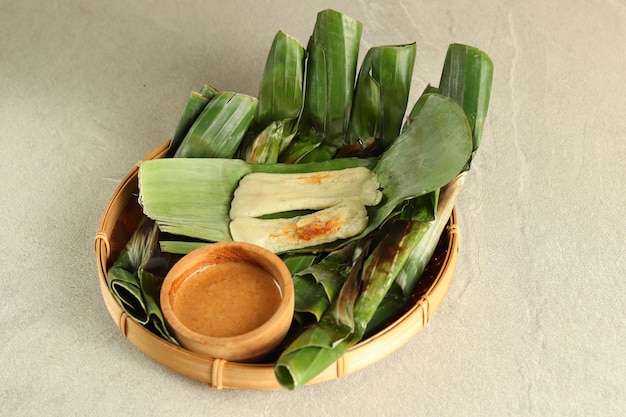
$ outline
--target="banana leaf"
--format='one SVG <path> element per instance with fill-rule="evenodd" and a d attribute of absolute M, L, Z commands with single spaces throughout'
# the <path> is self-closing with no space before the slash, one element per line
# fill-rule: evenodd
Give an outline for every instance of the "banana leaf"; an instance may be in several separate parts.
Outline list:
<path fill-rule="evenodd" d="M 435 219 L 440 193 L 440 189 L 436 189 L 436 190 L 416 198 L 408 200 L 399 207 L 399 212 L 395 218 L 404 220 L 421 221 L 431 221 Z"/>
<path fill-rule="evenodd" d="M 348 349 L 395 315 L 408 298 L 433 254 L 442 232 L 448 220 L 463 184 L 466 173 L 462 173 L 439 192 L 440 186 L 421 194 L 421 198 L 406 204 L 392 223 L 388 224 L 389 233 L 379 244 L 365 263 L 360 285 L 362 289 L 357 297 L 350 290 L 346 296 L 343 290 L 333 304 L 351 305 L 351 309 L 340 309 L 343 314 L 341 320 L 336 317 L 338 309 L 332 307 L 328 309 L 318 324 L 308 329 L 284 350 L 275 365 L 275 374 L 280 384 L 287 389 L 293 389 L 305 384 L 343 355 Z M 443 97 L 436 93 L 441 90 L 428 86 L 414 107 L 399 139 L 383 156 L 375 169 L 382 184 L 390 184 L 384 177 L 390 173 L 383 159 L 400 154 L 391 152 L 398 149 L 403 136 L 423 125 L 425 119 L 436 117 L 430 110 L 429 101 L 433 97 Z M 479 102 L 470 100 L 459 103 L 466 120 L 477 107 L 488 105 L 488 95 Z M 488 83 L 487 93 L 492 79 L 481 73 L 479 81 L 467 88 L 477 88 L 485 92 L 484 82 Z M 474 130 L 470 131 L 471 152 L 475 151 L 474 145 L 479 143 L 472 138 L 476 134 L 474 122 Z M 393 211 L 393 204 L 397 207 L 400 201 L 388 200 L 385 204 Z M 434 219 L 430 221 L 428 213 L 435 208 L 437 213 Z M 480 109 L 476 114 L 486 114 L 486 107 Z M 401 173 L 397 172 L 393 177 L 400 178 Z M 447 94 L 451 91 L 446 87 L 443 91 Z M 351 310 L 352 319 L 346 318 Z M 461 86 L 467 79 L 458 81 Z M 450 83 L 453 77 L 448 77 Z"/>
<path fill-rule="evenodd" d="M 129 316 L 172 343 L 178 344 L 165 325 L 165 321 L 159 306 L 159 291 L 165 271 L 169 264 L 169 255 L 160 252 L 158 241 L 158 231 L 155 223 L 143 216 L 138 227 L 132 235 L 128 243 L 107 273 L 107 283 L 113 295 Z"/>
<path fill-rule="evenodd" d="M 238 149 L 244 136 L 252 122 L 258 99 L 242 94 L 221 92 L 215 94 L 196 119 L 174 155 L 175 158 L 230 158 L 234 156 Z"/>
<path fill-rule="evenodd" d="M 282 352 L 275 365 L 275 374 L 280 384 L 287 389 L 293 389 L 302 386 L 338 359 L 363 338 L 372 323 L 379 324 L 380 305 L 400 273 L 421 275 L 421 271 L 432 255 L 430 249 L 439 239 L 442 230 L 448 220 L 461 187 L 464 173 L 445 187 L 439 204 L 434 227 L 431 222 L 404 220 L 397 220 L 387 225 L 385 235 L 365 261 L 357 284 L 357 279 L 359 267 L 355 265 L 339 294 L 318 324 L 314 325 L 307 329 Z"/>
<path fill-rule="evenodd" d="M 458 174 L 469 159 L 472 147 L 470 130 L 462 109 L 450 99 L 437 95 L 430 94 L 422 97 L 423 107 L 415 120 L 383 155 L 378 161 L 354 158 L 333 159 L 328 161 L 294 165 L 284 164 L 248 164 L 244 161 L 218 158 L 196 159 L 165 159 L 142 162 L 139 173 L 140 201 L 146 214 L 157 222 L 162 230 L 169 233 L 213 241 L 230 240 L 228 212 L 233 193 L 240 179 L 249 172 L 310 172 L 359 166 L 372 166 L 382 187 L 383 200 L 378 206 L 368 207 L 369 224 L 361 234 L 351 240 L 362 238 L 381 225 L 388 216 L 403 201 L 423 195 L 442 187 Z"/>
<path fill-rule="evenodd" d="M 303 385 L 341 357 L 351 346 L 358 342 L 355 332 L 354 306 L 359 293 L 360 283 L 359 274 L 370 244 L 366 243 L 333 303 L 318 323 L 306 328 L 289 344 L 276 361 L 274 369 L 277 380 L 284 387 L 291 390 Z M 329 364 L 325 367 L 319 368 L 324 364 Z"/>
<path fill-rule="evenodd" d="M 267 58 L 259 92 L 254 124 L 262 131 L 255 134 L 254 139 L 247 143 L 244 150 L 246 161 L 253 163 L 270 163 L 278 161 L 278 156 L 290 143 L 296 131 L 299 117 L 302 109 L 304 97 L 304 80 L 305 50 L 298 41 L 280 30 L 274 38 Z"/>
<path fill-rule="evenodd" d="M 381 88 L 379 82 L 369 74 L 363 75 L 363 69 L 362 69 L 357 83 L 351 116 L 349 126 L 349 137 L 347 146 L 364 143 L 369 140 L 373 140 L 377 141 L 381 134 L 381 121 L 382 107 Z"/>
<path fill-rule="evenodd" d="M 315 261 L 317 257 L 315 254 L 303 253 L 296 253 L 294 254 L 285 254 L 281 256 L 282 260 L 288 268 L 291 274 L 294 275 L 307 268 L 312 265 Z"/>
<path fill-rule="evenodd" d="M 385 197 L 380 205 L 368 209 L 370 216 L 370 222 L 367 228 L 354 239 L 362 238 L 381 224 L 403 201 L 421 196 L 436 190 L 448 183 L 460 172 L 470 157 L 472 144 L 468 122 L 461 108 L 449 98 L 436 94 L 425 94 L 418 100 L 421 109 L 413 121 L 384 153 L 374 169 L 382 188 Z"/>
<path fill-rule="evenodd" d="M 290 344 L 286 348 L 275 363 L 275 374 L 279 383 L 285 388 L 294 389 L 304 385 L 346 353 L 348 349 L 360 341 L 365 333 L 368 324 L 395 278 L 399 270 L 404 266 L 416 244 L 426 232 L 428 228 L 426 222 L 396 221 L 387 225 L 385 235 L 368 256 L 361 269 L 357 261 L 337 298 L 318 323 L 308 328 Z"/>
<path fill-rule="evenodd" d="M 414 121 L 421 110 L 425 101 L 418 99 L 414 104 L 406 118 L 406 120 L 402 128 L 402 133 L 407 129 L 410 124 Z M 429 84 L 428 84 L 423 91 L 420 98 L 428 94 L 439 94 L 439 89 Z"/>
<path fill-rule="evenodd" d="M 439 88 L 428 85 L 422 94 L 439 93 L 452 98 L 462 107 L 472 127 L 473 159 L 480 143 L 480 138 L 489 103 L 493 71 L 493 65 L 490 58 L 483 52 L 473 47 L 459 44 L 451 44 L 448 49 L 443 69 Z M 439 197 L 437 189 L 414 204 L 418 207 L 424 203 L 425 212 L 437 207 L 432 205 L 432 199 L 442 200 L 447 205 L 442 210 L 437 210 L 438 214 L 429 231 L 429 236 L 420 243 L 404 269 L 398 276 L 379 307 L 368 328 L 368 333 L 373 332 L 387 321 L 395 317 L 407 302 L 421 276 L 435 249 L 438 239 L 453 207 L 448 202 L 454 203 L 464 181 L 463 177 L 457 179 L 446 187 L 445 194 Z M 419 101 L 409 114 L 405 128 L 414 120 L 421 109 Z M 467 171 L 470 167 L 471 159 L 463 170 Z M 417 217 L 413 220 L 428 220 Z M 410 213 L 415 214 L 414 208 Z"/>
<path fill-rule="evenodd" d="M 321 261 L 301 270 L 293 275 L 295 291 L 295 311 L 300 317 L 299 321 L 302 325 L 312 322 L 316 322 L 320 320 L 323 314 L 334 300 L 353 267 L 356 244 L 351 244 L 328 254 Z"/>
<path fill-rule="evenodd" d="M 279 30 L 274 39 L 267 58 L 258 96 L 259 101 L 256 111 L 255 122 L 264 127 L 275 121 L 288 119 L 293 120 L 298 118 L 302 109 L 304 93 L 304 78 L 305 50 L 297 40 Z"/>
<path fill-rule="evenodd" d="M 372 167 L 375 161 L 355 158 L 331 160 L 319 163 L 293 165 L 289 164 L 251 164 L 239 159 L 209 158 L 172 158 L 143 161 L 140 167 L 139 176 L 140 202 L 146 215 L 156 221 L 163 232 L 210 241 L 232 241 L 229 229 L 230 219 L 229 215 L 230 205 L 234 191 L 243 175 L 253 172 L 284 173 L 310 172 L 343 169 L 359 166 Z M 174 242 L 169 243 L 176 246 Z"/>
<path fill-rule="evenodd" d="M 441 189 L 436 212 L 434 219 L 428 221 L 418 220 L 413 220 L 427 227 L 426 231 L 414 248 L 406 263 L 397 275 L 392 285 L 367 325 L 365 335 L 372 334 L 389 321 L 397 316 L 399 312 L 405 307 L 424 271 L 431 259 L 444 229 L 445 229 L 464 183 L 467 172 L 463 172 L 451 182 Z"/>
<path fill-rule="evenodd" d="M 448 49 L 445 60 L 439 87 L 439 93 L 452 98 L 463 108 L 466 113 L 472 132 L 474 152 L 478 149 L 480 142 L 489 104 L 493 74 L 493 64 L 489 56 L 484 52 L 474 47 L 461 44 L 451 44 Z"/>
<path fill-rule="evenodd" d="M 400 311 L 405 307 L 412 293 L 412 286 L 410 293 L 407 289 L 411 279 L 415 284 L 421 277 L 421 271 L 418 275 L 407 277 L 410 272 L 406 272 L 406 266 L 400 272 L 385 295 L 369 324 L 365 335 L 366 337 L 377 330 L 381 326 L 397 316 Z M 431 222 L 436 219 L 440 193 L 440 188 L 425 195 L 407 201 L 400 207 L 400 211 L 394 218 L 394 220 L 401 220 L 427 222 Z M 411 262 L 410 258 L 407 265 Z"/>
<path fill-rule="evenodd" d="M 112 293 L 129 316 L 143 324 L 152 331 L 173 343 L 177 343 L 166 327 L 159 305 L 159 294 L 161 282 L 167 271 L 164 265 L 169 255 L 161 251 L 158 239 L 160 231 L 154 221 L 144 216 L 127 244 L 107 274 L 107 281 Z M 230 93 L 218 93 L 206 84 L 198 93 L 192 95 L 180 118 L 176 133 L 181 134 L 195 117 L 190 130 L 177 148 L 174 157 L 166 160 L 175 160 L 182 155 L 193 155 L 199 157 L 210 157 L 216 155 L 229 155 L 232 142 L 237 140 L 236 135 L 243 134 L 252 117 L 256 102 L 243 96 Z M 222 123 L 226 120 L 232 122 L 227 129 L 200 119 L 206 118 L 209 113 L 219 119 L 215 123 Z M 194 129 L 198 130 L 200 125 L 208 126 L 216 134 L 213 136 L 194 135 Z M 206 99 L 213 97 L 204 107 L 197 117 L 195 115 Z"/>
<path fill-rule="evenodd" d="M 302 163 L 319 162 L 326 161 L 333 158 L 339 149 L 334 145 L 325 143 L 321 143 L 303 156 L 298 161 L 298 163 Z"/>
<path fill-rule="evenodd" d="M 377 147 L 380 151 L 387 148 L 399 135 L 406 111 L 416 53 L 416 44 L 374 47 L 368 50 L 360 69 L 358 77 L 349 128 L 350 143 L 376 138 L 378 142 Z"/>
<path fill-rule="evenodd" d="M 318 138 L 312 137 L 297 136 L 297 138 L 292 140 L 283 152 L 279 156 L 279 163 L 294 164 L 302 162 L 304 157 L 323 144 Z"/>
<path fill-rule="evenodd" d="M 210 100 L 217 92 L 214 88 L 208 85 L 204 85 L 199 92 L 192 92 L 188 99 L 185 107 L 179 119 L 176 129 L 169 146 L 166 157 L 173 157 L 184 138 L 195 121 Z"/>
<path fill-rule="evenodd" d="M 410 220 L 423 220 L 421 221 L 433 220 L 437 209 L 437 202 L 439 198 L 439 189 L 436 189 L 420 197 L 407 201 L 400 214 L 401 217 Z M 402 128 L 402 133 L 406 130 L 410 124 L 416 120 L 420 111 L 422 110 L 425 100 L 418 99 L 407 116 L 404 126 Z M 422 97 L 428 94 L 438 94 L 438 89 L 428 84 L 420 97 Z"/>
<path fill-rule="evenodd" d="M 307 46 L 307 64 L 304 106 L 298 131 L 299 135 L 294 141 L 325 143 L 337 149 L 345 143 L 352 103 L 362 29 L 362 23 L 329 8 L 318 13 L 313 32 Z M 293 160 L 292 148 L 288 147 L 282 160 Z M 309 147 L 310 151 L 317 147 Z"/>
<path fill-rule="evenodd" d="M 245 146 L 243 158 L 250 163 L 277 163 L 279 155 L 291 142 L 295 134 L 293 130 L 297 120 L 285 120 L 283 121 L 277 121 L 273 122 L 257 135 L 253 139 L 250 143 Z"/>

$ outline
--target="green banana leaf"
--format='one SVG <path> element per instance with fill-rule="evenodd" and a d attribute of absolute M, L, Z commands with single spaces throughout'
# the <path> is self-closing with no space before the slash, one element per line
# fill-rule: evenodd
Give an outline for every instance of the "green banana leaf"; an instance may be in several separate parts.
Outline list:
<path fill-rule="evenodd" d="M 419 99 L 421 110 L 413 121 L 384 153 L 374 169 L 383 190 L 384 198 L 380 205 L 369 208 L 370 222 L 365 230 L 355 239 L 362 238 L 381 224 L 399 204 L 408 199 L 421 196 L 440 188 L 452 180 L 462 169 L 470 157 L 472 144 L 468 122 L 461 108 L 449 98 L 434 94 L 425 94 Z"/>
<path fill-rule="evenodd" d="M 298 163 L 320 162 L 329 160 L 333 158 L 337 152 L 338 148 L 334 145 L 325 143 L 322 143 L 312 149 L 308 152 L 301 158 L 298 161 Z"/>
<path fill-rule="evenodd" d="M 308 136 L 297 136 L 297 138 L 292 140 L 283 152 L 279 156 L 279 163 L 294 164 L 302 162 L 306 155 L 307 155 L 323 144 L 318 138 Z"/>
<path fill-rule="evenodd" d="M 292 389 L 302 386 L 333 363 L 353 346 L 361 340 L 369 323 L 390 286 L 394 281 L 398 270 L 403 267 L 416 244 L 426 232 L 428 226 L 423 222 L 395 221 L 386 226 L 386 233 L 365 261 L 362 268 L 356 263 L 338 296 L 319 322 L 306 330 L 285 348 L 275 364 L 275 374 L 279 383 L 285 388 Z"/>
<path fill-rule="evenodd" d="M 305 51 L 302 45 L 296 40 L 280 30 L 274 38 L 266 62 L 262 80 L 260 86 L 254 123 L 261 132 L 255 134 L 253 139 L 244 146 L 244 156 L 247 162 L 256 163 L 276 163 L 279 155 L 288 146 L 296 132 L 298 120 L 302 109 L 304 97 L 304 81 Z"/>
<path fill-rule="evenodd" d="M 185 107 L 178 122 L 177 127 L 170 143 L 166 157 L 173 157 L 184 138 L 195 121 L 210 100 L 217 92 L 214 88 L 208 85 L 204 85 L 199 92 L 192 92 L 189 97 Z"/>
<path fill-rule="evenodd" d="M 462 173 L 441 190 L 437 187 L 406 204 L 390 225 L 391 231 L 379 244 L 365 264 L 361 282 L 362 290 L 356 300 L 352 294 L 342 301 L 343 291 L 333 303 L 348 303 L 352 304 L 352 329 L 344 324 L 351 320 L 336 320 L 337 308 L 329 308 L 318 324 L 308 329 L 285 349 L 275 364 L 275 375 L 283 387 L 293 389 L 306 383 L 344 354 L 349 348 L 395 315 L 407 300 L 433 254 L 443 230 L 449 218 L 464 181 L 466 173 Z M 478 54 L 480 63 L 487 62 L 482 71 L 473 73 L 474 77 L 465 74 L 463 64 L 469 67 L 469 74 L 476 66 L 476 60 L 466 59 L 461 65 L 455 62 L 458 55 L 466 57 L 467 48 L 453 45 L 449 50 L 442 78 L 444 88 L 427 87 L 424 93 L 413 108 L 401 136 L 420 126 L 429 114 L 428 97 L 440 97 L 437 92 L 452 96 L 461 107 L 467 120 L 473 117 L 470 135 L 472 155 L 478 147 L 482 126 L 488 105 L 491 82 L 490 62 L 484 53 Z M 386 173 L 385 166 L 378 163 L 376 169 L 377 174 Z M 437 210 L 434 219 L 430 218 L 433 210 Z M 450 70 L 449 66 L 454 66 L 456 72 Z M 481 124 L 476 130 L 477 122 Z"/>
<path fill-rule="evenodd" d="M 416 221 L 431 221 L 435 219 L 440 193 L 440 189 L 436 189 L 436 190 L 416 198 L 405 201 L 399 208 L 397 219 Z"/>
<path fill-rule="evenodd" d="M 463 172 L 451 182 L 441 189 L 436 213 L 434 219 L 425 221 L 421 220 L 413 220 L 427 227 L 426 231 L 414 247 L 407 261 L 399 272 L 381 303 L 367 325 L 365 335 L 372 334 L 397 316 L 399 312 L 405 307 L 424 271 L 434 253 L 443 231 L 446 227 L 466 178 L 467 172 Z"/>
<path fill-rule="evenodd" d="M 304 89 L 304 79 L 305 51 L 302 45 L 297 40 L 283 32 L 279 30 L 274 39 L 266 60 L 265 67 L 259 90 L 258 98 L 259 102 L 256 110 L 255 123 L 264 127 L 275 121 L 289 119 L 298 119 L 303 105 Z"/>
<path fill-rule="evenodd" d="M 166 327 L 159 304 L 159 294 L 161 282 L 166 273 L 166 269 L 154 267 L 163 265 L 169 254 L 163 254 L 158 241 L 159 231 L 155 222 L 144 216 L 127 244 L 107 274 L 107 281 L 112 293 L 129 316 L 172 343 L 178 344 Z M 178 124 L 175 137 L 179 138 L 191 123 L 189 131 L 178 146 L 172 141 L 168 150 L 174 152 L 174 160 L 182 155 L 199 157 L 224 156 L 232 156 L 231 148 L 239 135 L 243 136 L 252 117 L 256 102 L 243 96 L 230 93 L 218 93 L 211 87 L 205 84 L 199 93 L 192 93 Z M 196 135 L 199 126 L 208 126 L 216 135 Z M 226 121 L 231 121 L 228 129 L 223 129 L 218 124 Z M 211 124 L 210 117 L 218 119 Z"/>
<path fill-rule="evenodd" d="M 245 146 L 243 158 L 250 163 L 276 163 L 280 154 L 291 142 L 295 134 L 294 127 L 297 121 L 295 120 L 286 120 L 273 122 L 257 135 L 253 139 L 250 143 Z"/>
<path fill-rule="evenodd" d="M 354 262 L 353 256 L 357 245 L 351 244 L 330 253 L 319 262 L 311 265 L 307 268 L 301 270 L 293 275 L 295 291 L 295 312 L 302 317 L 298 320 L 303 324 L 319 321 L 337 295 L 352 269 Z"/>
<path fill-rule="evenodd" d="M 250 172 L 286 173 L 309 172 L 344 169 L 359 166 L 372 167 L 375 161 L 355 158 L 330 160 L 326 162 L 294 165 L 288 164 L 251 164 L 239 159 L 207 158 L 173 158 L 143 161 L 140 166 L 139 175 L 140 202 L 146 215 L 156 221 L 163 232 L 210 241 L 232 241 L 229 228 L 230 221 L 229 212 L 233 194 L 241 178 Z M 171 246 L 177 246 L 175 242 L 170 242 Z"/>
<path fill-rule="evenodd" d="M 158 242 L 158 231 L 154 222 L 143 216 L 138 227 L 132 235 L 128 243 L 107 273 L 107 283 L 113 295 L 129 316 L 172 343 L 178 344 L 167 328 L 159 304 L 159 292 L 165 269 L 169 263 L 169 256 L 160 252 Z M 162 273 L 155 275 L 154 271 Z"/>
<path fill-rule="evenodd" d="M 222 158 L 230 158 L 234 156 L 238 149 L 244 136 L 252 122 L 258 99 L 242 94 L 221 92 L 215 94 L 196 119 L 174 155 L 175 158 L 201 158 L 205 157 Z"/>
<path fill-rule="evenodd" d="M 368 50 L 360 69 L 358 77 L 349 128 L 350 143 L 375 138 L 379 141 L 377 147 L 380 150 L 386 149 L 398 137 L 403 123 L 410 91 L 411 82 L 416 52 L 416 43 L 406 45 L 386 46 L 374 47 Z"/>
<path fill-rule="evenodd" d="M 493 64 L 487 54 L 473 47 L 460 44 L 451 44 L 447 51 L 439 88 L 428 85 L 422 94 L 439 93 L 451 97 L 462 107 L 472 127 L 473 158 L 479 146 L 481 133 L 488 108 L 493 74 Z M 431 226 L 429 237 L 420 243 L 404 269 L 398 275 L 369 325 L 367 333 L 372 333 L 397 315 L 409 299 L 436 247 L 438 239 L 453 207 L 448 206 L 444 212 L 438 214 Z M 463 182 L 460 178 L 447 186 L 446 194 L 450 194 L 453 186 L 456 194 L 460 191 Z M 405 129 L 415 118 L 421 109 L 419 103 L 410 111 Z M 426 212 L 435 207 L 427 199 L 420 201 L 416 201 L 415 205 L 425 204 L 424 208 Z M 438 189 L 423 197 L 439 200 Z M 455 201 L 457 196 L 449 197 L 443 195 L 441 201 Z M 414 218 L 413 220 L 428 220 L 425 218 Z M 464 171 L 470 168 L 470 160 Z"/>
<path fill-rule="evenodd" d="M 351 116 L 349 126 L 349 137 L 347 147 L 354 144 L 364 143 L 370 140 L 377 140 L 381 135 L 381 121 L 382 107 L 381 88 L 379 82 L 366 72 L 366 76 L 360 75 L 357 83 Z M 363 74 L 363 68 L 360 73 Z"/>
<path fill-rule="evenodd" d="M 350 117 L 362 30 L 362 23 L 337 11 L 327 9 L 318 13 L 312 35 L 307 46 L 307 64 L 304 103 L 300 124 L 298 129 L 299 133 L 293 142 L 304 141 L 308 143 L 324 143 L 335 151 L 341 146 L 345 144 L 348 125 Z M 287 147 L 281 160 L 295 160 L 293 147 Z M 303 147 L 293 146 L 302 154 Z M 314 150 L 317 146 L 309 146 L 304 149 Z"/>
<path fill-rule="evenodd" d="M 465 110 L 472 131 L 473 143 L 473 151 L 478 150 L 489 105 L 493 74 L 493 63 L 489 56 L 484 52 L 474 47 L 461 44 L 451 44 L 448 49 L 445 60 L 439 87 L 439 93 L 455 100 Z"/>
<path fill-rule="evenodd" d="M 244 161 L 218 158 L 196 159 L 165 159 L 142 162 L 139 173 L 140 201 L 146 214 L 157 222 L 162 230 L 169 233 L 213 241 L 230 240 L 228 212 L 233 193 L 240 179 L 249 172 L 311 172 L 329 169 L 341 169 L 353 166 L 372 166 L 382 187 L 383 201 L 377 206 L 368 208 L 369 224 L 361 234 L 351 240 L 362 238 L 381 225 L 399 204 L 408 199 L 418 197 L 441 187 L 452 180 L 468 161 L 472 147 L 470 130 L 462 109 L 450 99 L 438 95 L 430 94 L 422 97 L 423 107 L 416 119 L 383 155 L 378 161 L 354 158 L 343 158 L 320 162 L 294 165 L 284 164 L 248 164 Z"/>
<path fill-rule="evenodd" d="M 288 268 L 291 274 L 294 275 L 307 268 L 313 264 L 317 258 L 317 255 L 308 253 L 292 253 L 288 254 L 284 254 L 280 256 L 282 260 Z"/>

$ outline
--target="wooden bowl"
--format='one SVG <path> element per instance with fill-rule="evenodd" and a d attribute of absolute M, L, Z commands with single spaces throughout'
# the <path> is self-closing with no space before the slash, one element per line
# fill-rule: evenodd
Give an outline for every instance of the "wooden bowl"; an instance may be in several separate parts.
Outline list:
<path fill-rule="evenodd" d="M 142 352 L 159 363 L 179 373 L 203 382 L 216 389 L 231 388 L 269 390 L 282 388 L 275 378 L 273 363 L 245 363 L 208 357 L 174 345 L 155 334 L 128 316 L 110 292 L 107 283 L 107 271 L 126 244 L 142 216 L 142 212 L 137 200 L 138 191 L 137 178 L 140 161 L 131 170 L 122 181 L 112 196 L 104 212 L 95 240 L 95 251 L 98 268 L 100 287 L 105 304 L 111 316 L 123 335 Z M 366 367 L 387 356 L 403 345 L 426 326 L 443 301 L 452 282 L 457 262 L 460 238 L 455 209 L 442 235 L 438 247 L 417 286 L 405 310 L 382 330 L 357 344 L 335 363 L 308 383 L 313 384 L 343 377 Z M 166 142 L 147 156 L 144 160 L 162 158 L 165 154 L 170 142 Z"/>
<path fill-rule="evenodd" d="M 192 251 L 177 262 L 168 273 L 162 285 L 160 303 L 164 317 L 180 344 L 191 351 L 212 357 L 233 361 L 250 362 L 261 358 L 278 346 L 289 330 L 294 314 L 294 289 L 292 277 L 287 267 L 277 255 L 259 246 L 241 242 L 222 242 L 209 245 Z"/>

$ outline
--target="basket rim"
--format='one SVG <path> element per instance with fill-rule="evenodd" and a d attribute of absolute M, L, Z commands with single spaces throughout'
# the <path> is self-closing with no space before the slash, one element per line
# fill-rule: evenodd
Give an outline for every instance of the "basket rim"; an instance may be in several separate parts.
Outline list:
<path fill-rule="evenodd" d="M 139 167 L 143 161 L 164 157 L 169 146 L 169 139 L 135 164 L 122 180 L 112 195 L 103 213 L 94 242 L 101 293 L 108 311 L 123 336 L 150 358 L 176 372 L 208 384 L 211 389 L 230 388 L 272 390 L 282 388 L 275 377 L 273 364 L 246 363 L 234 362 L 200 355 L 168 342 L 152 332 L 126 314 L 110 291 L 107 284 L 107 266 L 111 253 L 110 238 L 123 208 L 131 201 L 131 191 L 135 188 Z M 402 346 L 427 325 L 447 294 L 455 273 L 460 243 L 460 233 L 457 221 L 457 211 L 455 206 L 444 233 L 448 235 L 447 251 L 439 272 L 423 296 L 403 314 L 384 328 L 351 348 L 336 362 L 306 384 L 311 385 L 347 376 L 384 358 Z"/>

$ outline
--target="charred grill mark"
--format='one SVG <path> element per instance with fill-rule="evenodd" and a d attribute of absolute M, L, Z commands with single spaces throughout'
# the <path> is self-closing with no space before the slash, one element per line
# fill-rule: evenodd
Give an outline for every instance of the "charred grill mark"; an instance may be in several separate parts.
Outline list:
<path fill-rule="evenodd" d="M 375 269 L 387 270 L 393 262 L 401 247 L 405 236 L 411 226 L 410 221 L 395 221 L 389 231 L 384 237 L 376 246 L 371 255 L 371 261 L 368 266 L 365 277 L 371 277 L 371 272 Z"/>
<path fill-rule="evenodd" d="M 333 232 L 337 230 L 341 225 L 338 219 L 335 218 L 330 220 L 323 222 L 318 221 L 308 224 L 303 227 L 297 227 L 297 225 L 295 230 L 298 240 L 310 241 L 319 237 L 328 235 Z"/>
<path fill-rule="evenodd" d="M 300 241 L 311 241 L 321 237 L 326 236 L 341 228 L 342 220 L 337 218 L 333 218 L 326 221 L 314 221 L 303 225 L 301 224 L 292 224 L 287 227 L 279 234 L 271 234 L 272 238 L 283 237 Z"/>
<path fill-rule="evenodd" d="M 402 245 L 403 239 L 411 227 L 411 223 L 407 221 L 397 221 L 393 226 L 386 236 L 376 248 L 373 253 L 373 258 L 375 263 L 379 263 L 391 260 L 395 257 L 399 249 Z"/>

